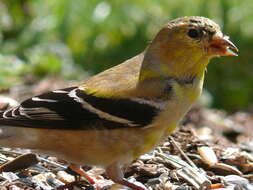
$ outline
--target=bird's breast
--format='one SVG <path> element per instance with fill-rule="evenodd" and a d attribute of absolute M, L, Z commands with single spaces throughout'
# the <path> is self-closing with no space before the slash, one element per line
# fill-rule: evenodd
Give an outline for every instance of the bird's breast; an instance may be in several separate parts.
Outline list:
<path fill-rule="evenodd" d="M 191 84 L 187 84 L 183 85 L 178 83 L 173 84 L 172 90 L 172 94 L 170 98 L 166 103 L 164 110 L 159 114 L 154 123 L 157 126 L 165 130 L 165 135 L 168 135 L 172 133 L 176 127 L 183 117 L 195 102 L 196 102 L 202 91 L 203 82 L 202 78 L 200 79 L 195 81 Z"/>

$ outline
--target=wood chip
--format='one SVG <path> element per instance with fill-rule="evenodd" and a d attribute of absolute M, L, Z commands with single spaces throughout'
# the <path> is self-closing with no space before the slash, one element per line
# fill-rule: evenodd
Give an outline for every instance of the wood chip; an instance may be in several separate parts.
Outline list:
<path fill-rule="evenodd" d="M 218 163 L 218 159 L 215 153 L 211 147 L 207 146 L 201 146 L 200 148 L 199 146 L 197 150 L 198 152 L 201 157 L 202 161 L 206 164 L 211 167 L 216 164 Z"/>
<path fill-rule="evenodd" d="M 157 155 L 167 160 L 167 162 L 177 169 L 176 172 L 178 175 L 187 181 L 197 189 L 210 189 L 211 185 L 211 183 L 208 179 L 203 171 L 195 167 L 193 167 L 181 159 L 181 158 L 166 154 L 162 153 L 156 152 Z"/>
<path fill-rule="evenodd" d="M 212 167 L 212 168 L 219 169 L 223 170 L 227 173 L 238 175 L 240 176 L 243 175 L 241 171 L 240 171 L 236 168 L 230 165 L 229 165 L 222 163 L 218 163 L 213 166 Z"/>
<path fill-rule="evenodd" d="M 5 163 L 0 166 L 0 172 L 13 172 L 19 170 L 25 169 L 29 167 L 38 163 L 39 162 L 35 154 L 29 153 L 27 154 L 21 155 L 12 160 Z"/>
<path fill-rule="evenodd" d="M 12 172 L 3 172 L 2 175 L 4 178 L 10 182 L 14 181 L 20 178 L 15 174 Z"/>
<path fill-rule="evenodd" d="M 75 181 L 75 177 L 71 175 L 64 171 L 58 171 L 57 174 L 57 179 L 58 179 L 63 182 L 66 183 L 70 183 Z"/>

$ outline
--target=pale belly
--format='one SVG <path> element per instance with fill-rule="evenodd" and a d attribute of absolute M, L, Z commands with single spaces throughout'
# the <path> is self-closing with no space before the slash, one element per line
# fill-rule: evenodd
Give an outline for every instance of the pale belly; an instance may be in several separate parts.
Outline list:
<path fill-rule="evenodd" d="M 39 129 L 12 127 L 1 127 L 4 136 L 0 137 L 0 146 L 11 147 L 16 147 L 30 149 L 36 152 L 55 156 L 70 162 L 82 165 L 95 165 L 106 166 L 116 162 L 127 163 L 142 154 L 152 149 L 160 140 L 162 136 L 162 132 L 149 133 L 151 129 L 136 129 L 114 130 L 67 130 Z"/>

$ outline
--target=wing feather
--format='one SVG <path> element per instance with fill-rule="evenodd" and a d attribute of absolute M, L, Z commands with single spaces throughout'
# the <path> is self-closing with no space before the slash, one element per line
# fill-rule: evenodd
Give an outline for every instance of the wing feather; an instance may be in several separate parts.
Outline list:
<path fill-rule="evenodd" d="M 61 129 L 112 129 L 128 127 L 134 128 L 135 127 L 144 127 L 152 122 L 152 121 L 161 109 L 161 107 L 148 100 L 132 99 L 121 99 L 103 98 L 90 95 L 76 87 L 72 87 L 64 89 L 52 91 L 29 99 L 23 102 L 17 107 L 13 108 L 2 113 L 0 117 L 0 124 L 25 127 L 38 128 Z"/>

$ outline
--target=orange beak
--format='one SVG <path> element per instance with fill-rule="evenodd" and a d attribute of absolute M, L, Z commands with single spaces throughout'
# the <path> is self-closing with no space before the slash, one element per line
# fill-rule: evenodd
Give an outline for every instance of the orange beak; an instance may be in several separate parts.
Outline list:
<path fill-rule="evenodd" d="M 238 52 L 238 48 L 230 41 L 228 36 L 215 35 L 209 42 L 207 48 L 209 54 L 215 56 L 239 56 L 234 52 Z"/>

